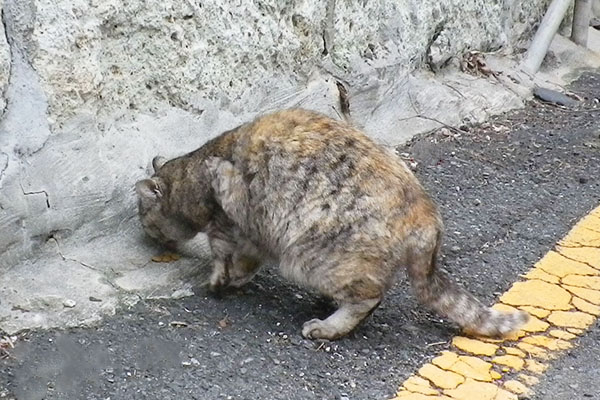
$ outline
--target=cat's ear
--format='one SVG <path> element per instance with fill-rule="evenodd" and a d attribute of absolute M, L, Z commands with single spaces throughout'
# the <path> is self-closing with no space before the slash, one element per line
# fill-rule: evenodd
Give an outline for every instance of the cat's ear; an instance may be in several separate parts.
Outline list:
<path fill-rule="evenodd" d="M 153 158 L 152 163 L 153 168 L 155 172 L 159 172 L 158 171 L 167 161 L 168 160 L 164 157 L 160 156 L 157 156 Z"/>
<path fill-rule="evenodd" d="M 145 180 L 138 181 L 135 186 L 136 187 L 136 191 L 143 205 L 150 206 L 157 203 L 163 195 L 162 191 L 159 184 L 159 181 L 155 179 L 143 179 Z"/>

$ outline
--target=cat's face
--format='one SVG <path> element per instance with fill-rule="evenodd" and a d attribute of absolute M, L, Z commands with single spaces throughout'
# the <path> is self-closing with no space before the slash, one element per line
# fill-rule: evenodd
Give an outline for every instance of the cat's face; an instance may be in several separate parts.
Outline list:
<path fill-rule="evenodd" d="M 154 177 L 142 180 L 136 183 L 136 192 L 138 196 L 138 209 L 141 222 L 146 233 L 152 238 L 169 247 L 174 248 L 177 242 L 185 241 L 194 237 L 199 231 L 187 221 L 173 213 L 167 203 L 168 193 L 169 188 L 159 176 Z M 156 157 L 152 164 L 157 172 L 161 166 L 160 161 Z"/>
<path fill-rule="evenodd" d="M 145 231 L 149 236 L 170 248 L 174 248 L 177 242 L 185 241 L 194 237 L 197 232 L 188 222 L 171 214 L 165 204 L 165 189 L 159 177 L 138 181 L 135 188 L 138 195 L 138 209 L 141 222 Z"/>

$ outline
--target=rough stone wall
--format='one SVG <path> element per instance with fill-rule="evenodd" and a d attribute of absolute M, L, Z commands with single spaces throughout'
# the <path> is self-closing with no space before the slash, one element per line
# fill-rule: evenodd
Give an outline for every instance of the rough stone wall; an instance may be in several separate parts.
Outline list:
<path fill-rule="evenodd" d="M 160 104 L 167 104 L 200 114 L 207 99 L 221 108 L 259 111 L 264 102 L 255 102 L 256 96 L 265 97 L 265 89 L 294 93 L 316 69 L 324 68 L 347 80 L 359 79 L 373 70 L 388 68 L 405 72 L 422 66 L 430 55 L 439 63 L 460 55 L 467 49 L 487 51 L 513 45 L 529 33 L 548 1 L 452 0 L 439 1 L 395 0 L 373 1 L 248 1 L 96 0 L 55 1 L 23 0 L 10 7 L 17 13 L 19 36 L 27 47 L 26 58 L 38 74 L 49 103 L 52 121 L 62 122 L 86 109 L 105 115 L 124 109 L 148 111 Z"/>
<path fill-rule="evenodd" d="M 527 40 L 550 0 L 339 0 L 315 1 L 267 0 L 263 1 L 165 0 L 3 0 L 3 23 L 0 27 L 0 106 L 3 111 L 0 129 L 0 273 L 42 252 L 50 239 L 88 242 L 96 238 L 137 232 L 132 186 L 135 180 L 146 174 L 149 161 L 157 152 L 171 157 L 194 149 L 213 136 L 264 111 L 289 106 L 304 106 L 341 118 L 339 84 L 349 91 L 350 119 L 379 140 L 396 145 L 418 131 L 419 124 L 401 125 L 402 117 L 413 117 L 417 107 L 440 116 L 450 97 L 431 91 L 409 74 L 421 68 L 439 70 L 468 50 L 507 51 Z M 448 122 L 485 117 L 469 103 Z M 408 111 L 405 94 L 412 86 L 414 95 Z"/>

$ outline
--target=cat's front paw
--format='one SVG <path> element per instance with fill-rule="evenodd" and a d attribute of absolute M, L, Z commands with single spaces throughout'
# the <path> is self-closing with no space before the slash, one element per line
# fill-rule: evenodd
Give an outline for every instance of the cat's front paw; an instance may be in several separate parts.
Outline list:
<path fill-rule="evenodd" d="M 225 287 L 229 286 L 230 282 L 229 276 L 221 271 L 214 271 L 210 278 L 209 286 L 209 290 L 216 293 L 222 291 Z"/>
<path fill-rule="evenodd" d="M 318 319 L 313 319 L 308 321 L 303 324 L 302 333 L 303 336 L 308 339 L 323 339 L 332 340 L 337 338 L 340 336 L 338 330 L 328 322 Z"/>

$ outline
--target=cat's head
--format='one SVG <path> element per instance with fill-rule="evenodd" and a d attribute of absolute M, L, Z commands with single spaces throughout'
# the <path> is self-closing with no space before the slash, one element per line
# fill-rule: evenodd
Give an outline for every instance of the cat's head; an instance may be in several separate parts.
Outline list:
<path fill-rule="evenodd" d="M 170 248 L 174 248 L 178 242 L 186 241 L 194 237 L 198 232 L 195 226 L 181 216 L 178 212 L 173 210 L 169 203 L 169 184 L 157 173 L 166 160 L 160 157 L 155 157 L 153 161 L 153 166 L 156 174 L 151 178 L 138 181 L 135 186 L 138 197 L 138 209 L 141 222 L 145 231 L 149 236 Z"/>

